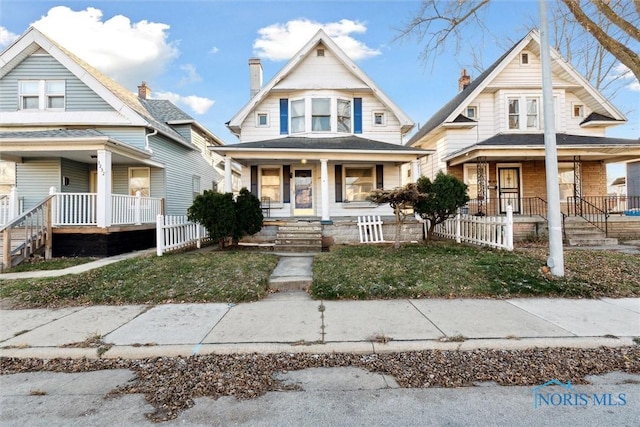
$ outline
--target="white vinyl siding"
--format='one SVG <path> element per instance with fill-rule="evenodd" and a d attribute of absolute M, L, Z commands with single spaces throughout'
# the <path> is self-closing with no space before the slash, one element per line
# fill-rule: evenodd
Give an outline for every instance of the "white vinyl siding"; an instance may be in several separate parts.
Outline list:
<path fill-rule="evenodd" d="M 65 111 L 109 111 L 113 109 L 110 105 L 88 87 L 50 55 L 31 55 L 0 79 L 0 111 L 17 111 L 19 106 L 19 93 L 18 82 L 25 80 L 40 80 L 63 81 L 65 85 Z"/>

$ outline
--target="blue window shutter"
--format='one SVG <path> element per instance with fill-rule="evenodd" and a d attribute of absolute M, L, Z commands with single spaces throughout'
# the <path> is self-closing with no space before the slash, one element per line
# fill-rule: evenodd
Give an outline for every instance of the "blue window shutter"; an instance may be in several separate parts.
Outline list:
<path fill-rule="evenodd" d="M 285 135 L 289 134 L 288 133 L 288 99 L 284 98 L 286 99 L 280 99 L 280 134 Z"/>
<path fill-rule="evenodd" d="M 354 133 L 357 134 L 362 134 L 362 98 L 354 98 Z"/>

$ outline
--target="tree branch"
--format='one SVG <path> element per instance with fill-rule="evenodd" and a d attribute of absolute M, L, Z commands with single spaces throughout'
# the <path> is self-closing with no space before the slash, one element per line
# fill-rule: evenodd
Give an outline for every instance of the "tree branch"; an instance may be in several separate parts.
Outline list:
<path fill-rule="evenodd" d="M 607 34 L 586 15 L 580 7 L 577 0 L 561 0 L 574 16 L 578 23 L 583 27 L 595 38 L 610 52 L 619 59 L 621 63 L 628 67 L 631 70 L 638 80 L 640 80 L 640 57 L 633 51 Z"/>
<path fill-rule="evenodd" d="M 591 0 L 592 2 L 603 15 L 618 27 L 624 31 L 632 37 L 638 41 L 640 41 L 640 29 L 635 26 L 613 11 L 609 5 L 602 0 Z M 636 4 L 638 1 L 636 0 Z"/>

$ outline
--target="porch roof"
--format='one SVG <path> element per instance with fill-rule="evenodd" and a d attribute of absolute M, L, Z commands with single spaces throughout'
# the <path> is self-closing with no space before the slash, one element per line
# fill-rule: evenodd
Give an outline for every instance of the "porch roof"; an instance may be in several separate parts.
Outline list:
<path fill-rule="evenodd" d="M 275 139 L 233 144 L 219 147 L 215 146 L 209 148 L 218 153 L 231 156 L 235 160 L 256 160 L 267 159 L 298 160 L 302 159 L 317 160 L 321 159 L 336 160 L 358 160 L 408 162 L 433 153 L 436 150 L 429 150 L 388 143 L 350 135 L 334 137 L 309 137 L 289 136 Z"/>
<path fill-rule="evenodd" d="M 469 162 L 481 157 L 489 161 L 493 160 L 515 162 L 513 161 L 541 160 L 545 158 L 544 133 L 534 134 L 498 134 L 488 139 L 455 152 L 443 158 L 449 165 L 453 166 Z M 581 160 L 592 161 L 603 161 L 609 163 L 630 161 L 640 159 L 640 140 L 563 134 L 556 134 L 556 145 L 558 160 L 573 160 L 574 156 L 580 156 Z"/>
<path fill-rule="evenodd" d="M 1 160 L 19 161 L 23 158 L 34 157 L 46 157 L 53 158 L 62 157 L 82 163 L 94 163 L 97 150 L 106 150 L 112 152 L 112 163 L 132 163 L 132 161 L 155 167 L 164 168 L 163 164 L 151 160 L 151 153 L 132 146 L 112 138 L 94 129 L 53 129 L 49 130 L 0 132 L 0 156 Z"/>

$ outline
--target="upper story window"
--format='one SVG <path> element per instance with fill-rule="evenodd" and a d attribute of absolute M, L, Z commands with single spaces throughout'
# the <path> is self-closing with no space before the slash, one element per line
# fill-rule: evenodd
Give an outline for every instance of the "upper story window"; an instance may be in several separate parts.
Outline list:
<path fill-rule="evenodd" d="M 327 132 L 331 131 L 331 102 L 330 98 L 312 98 L 312 131 L 316 132 L 320 131 L 323 132 Z"/>
<path fill-rule="evenodd" d="M 539 110 L 539 101 L 537 97 L 525 97 L 523 98 L 508 98 L 508 128 L 512 130 L 536 130 L 540 129 Z M 525 104 L 525 110 L 521 110 L 521 104 Z"/>
<path fill-rule="evenodd" d="M 279 99 L 280 109 L 280 134 L 284 135 L 297 133 L 312 132 L 325 133 L 329 132 L 340 133 L 351 133 L 358 134 L 362 133 L 362 98 L 316 97 L 290 100 L 286 98 Z M 380 115 L 380 120 L 384 125 L 384 115 Z"/>
<path fill-rule="evenodd" d="M 573 104 L 572 109 L 572 117 L 575 118 L 580 118 L 584 117 L 584 105 L 580 104 Z"/>
<path fill-rule="evenodd" d="M 374 111 L 373 114 L 373 122 L 374 126 L 385 126 L 386 124 L 386 117 L 384 112 L 382 111 Z"/>
<path fill-rule="evenodd" d="M 476 120 L 477 118 L 477 107 L 475 106 L 468 106 L 466 110 L 466 117 L 470 119 Z"/>
<path fill-rule="evenodd" d="M 530 57 L 528 52 L 522 52 L 520 56 L 520 61 L 521 65 L 529 65 L 530 61 Z"/>
<path fill-rule="evenodd" d="M 291 133 L 304 132 L 305 130 L 305 100 L 303 99 L 291 101 Z"/>
<path fill-rule="evenodd" d="M 22 110 L 63 110 L 65 107 L 65 80 L 25 80 L 19 82 L 19 108 Z"/>
<path fill-rule="evenodd" d="M 337 105 L 337 128 L 338 132 L 351 133 L 351 101 L 347 100 L 339 99 Z"/>
<path fill-rule="evenodd" d="M 256 125 L 259 127 L 268 127 L 269 125 L 269 118 L 268 113 L 262 113 L 258 112 L 256 116 Z"/>

